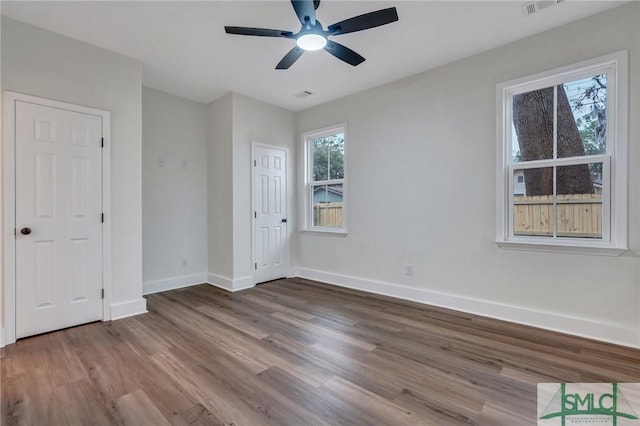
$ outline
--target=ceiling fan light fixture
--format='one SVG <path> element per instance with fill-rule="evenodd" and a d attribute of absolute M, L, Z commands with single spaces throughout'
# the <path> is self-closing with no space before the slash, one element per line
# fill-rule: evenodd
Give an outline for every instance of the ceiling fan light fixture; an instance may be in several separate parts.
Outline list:
<path fill-rule="evenodd" d="M 299 36 L 296 41 L 297 46 L 307 51 L 313 51 L 322 49 L 326 46 L 327 40 L 325 36 L 319 34 L 313 33 L 310 33 Z"/>
<path fill-rule="evenodd" d="M 398 21 L 398 15 L 395 7 L 386 8 L 356 16 L 336 23 L 327 27 L 326 31 L 316 16 L 316 12 L 321 0 L 289 0 L 302 26 L 298 33 L 273 29 L 248 27 L 225 26 L 225 31 L 229 34 L 296 39 L 296 46 L 289 50 L 276 66 L 277 70 L 287 70 L 307 51 L 317 51 L 323 49 L 338 59 L 352 66 L 356 66 L 366 60 L 361 55 L 345 46 L 334 41 L 329 42 L 328 37 L 351 33 L 377 27 Z M 539 2 L 544 0 L 534 0 Z M 558 2 L 563 0 L 553 0 Z"/>

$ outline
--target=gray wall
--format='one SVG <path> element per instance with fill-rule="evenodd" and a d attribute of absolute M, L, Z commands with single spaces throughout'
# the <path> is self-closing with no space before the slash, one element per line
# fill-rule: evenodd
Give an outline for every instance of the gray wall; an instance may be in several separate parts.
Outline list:
<path fill-rule="evenodd" d="M 111 115 L 111 190 L 112 194 L 111 207 L 112 243 L 112 305 L 132 303 L 134 307 L 143 306 L 142 293 L 141 134 L 141 77 L 142 67 L 139 61 L 7 18 L 2 17 L 2 73 L 1 90 L 8 90 L 109 111 Z"/>
<path fill-rule="evenodd" d="M 340 238 L 304 234 L 298 235 L 295 262 L 302 275 L 412 298 L 418 293 L 423 300 L 532 324 L 640 345 L 640 232 L 640 140 L 639 129 L 640 17 L 639 6 L 637 2 L 439 68 L 298 113 L 298 131 L 302 132 L 346 121 L 348 152 L 348 237 Z M 495 201 L 496 87 L 498 83 L 625 49 L 630 51 L 629 234 L 631 252 L 618 258 L 502 250 L 495 245 Z M 414 276 L 404 275 L 404 264 L 414 264 Z M 379 193 L 389 194 L 382 200 Z"/>
<path fill-rule="evenodd" d="M 323 280 L 565 331 L 639 345 L 640 311 L 640 131 L 636 119 L 640 113 L 640 8 L 637 2 L 430 71 L 295 114 L 232 92 L 206 107 L 141 86 L 141 66 L 138 61 L 8 19 L 2 18 L 2 88 L 107 110 L 112 113 L 113 282 L 115 303 L 139 300 L 142 290 L 142 217 L 144 213 L 144 278 L 149 282 L 166 284 L 177 278 L 209 272 L 207 279 L 232 289 L 244 286 L 252 278 L 251 141 L 289 147 L 289 204 L 293 272 Z M 632 251 L 619 258 L 500 250 L 495 243 L 495 92 L 497 83 L 624 49 L 630 52 L 629 240 Z M 295 213 L 301 188 L 298 171 L 302 169 L 300 132 L 347 122 L 349 235 L 343 237 L 299 233 Z M 414 276 L 403 274 L 406 263 L 414 266 Z M 143 113 L 144 119 L 144 144 L 141 138 Z M 162 157 L 165 161 L 164 169 L 157 165 Z M 186 256 L 189 266 L 181 267 Z"/>
<path fill-rule="evenodd" d="M 208 109 L 206 105 L 143 86 L 142 93 L 142 196 L 143 238 L 143 273 L 145 293 L 183 285 L 203 283 L 207 269 L 207 153 Z"/>
<path fill-rule="evenodd" d="M 288 207 L 291 217 L 295 208 L 295 113 L 236 93 L 230 93 L 210 104 L 210 120 L 208 150 L 208 196 L 209 258 L 208 281 L 229 289 L 244 288 L 253 285 L 252 210 L 251 196 L 252 192 L 252 142 L 258 142 L 290 148 L 289 180 L 288 184 L 289 202 Z M 291 237 L 296 221 L 288 228 Z"/>
<path fill-rule="evenodd" d="M 293 235 L 296 225 L 293 212 L 296 204 L 295 184 L 296 180 L 295 165 L 295 149 L 296 145 L 295 122 L 295 113 L 242 95 L 233 93 L 233 225 L 234 245 L 233 249 L 234 257 L 234 287 L 244 287 L 253 280 L 252 225 L 252 202 L 251 198 L 252 190 L 252 142 L 257 142 L 289 148 L 290 155 L 287 173 L 288 183 L 288 206 L 289 216 L 293 220 L 288 225 L 289 236 Z"/>
<path fill-rule="evenodd" d="M 233 117 L 233 94 L 229 93 L 209 105 L 209 122 L 207 155 L 208 163 L 207 176 L 208 258 L 209 281 L 232 280 L 233 276 L 233 195 L 232 139 Z"/>

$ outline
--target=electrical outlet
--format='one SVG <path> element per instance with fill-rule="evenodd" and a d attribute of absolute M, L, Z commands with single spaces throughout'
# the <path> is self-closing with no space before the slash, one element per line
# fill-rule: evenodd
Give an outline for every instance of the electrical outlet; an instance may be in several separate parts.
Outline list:
<path fill-rule="evenodd" d="M 404 265 L 405 273 L 405 275 L 409 276 L 413 275 L 414 269 L 413 265 L 409 264 L 405 264 L 407 265 Z"/>

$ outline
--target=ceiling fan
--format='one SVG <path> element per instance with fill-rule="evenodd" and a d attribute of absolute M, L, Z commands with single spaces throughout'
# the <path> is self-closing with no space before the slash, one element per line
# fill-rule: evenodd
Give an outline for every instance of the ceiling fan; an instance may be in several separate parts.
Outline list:
<path fill-rule="evenodd" d="M 291 0 L 292 5 L 302 25 L 300 31 L 294 34 L 293 32 L 270 29 L 230 26 L 225 26 L 226 33 L 231 34 L 296 39 L 296 46 L 287 53 L 277 65 L 275 69 L 287 69 L 301 57 L 304 52 L 323 49 L 344 62 L 356 66 L 366 60 L 361 55 L 341 44 L 328 40 L 329 37 L 368 29 L 398 21 L 398 15 L 395 7 L 387 8 L 357 16 L 331 25 L 324 30 L 321 23 L 316 19 L 316 12 L 321 0 Z"/>

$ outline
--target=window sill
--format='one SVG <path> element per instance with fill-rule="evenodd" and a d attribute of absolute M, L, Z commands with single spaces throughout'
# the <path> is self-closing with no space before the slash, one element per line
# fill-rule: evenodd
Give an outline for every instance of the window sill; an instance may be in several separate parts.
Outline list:
<path fill-rule="evenodd" d="M 334 230 L 330 229 L 301 229 L 299 232 L 304 235 L 321 235 L 342 238 L 347 238 L 347 229 L 338 229 Z"/>
<path fill-rule="evenodd" d="M 500 248 L 512 250 L 517 250 L 534 251 L 556 253 L 579 254 L 589 255 L 608 256 L 616 257 L 624 253 L 629 249 L 603 245 L 602 246 L 590 245 L 568 244 L 554 244 L 525 241 L 495 241 Z"/>

